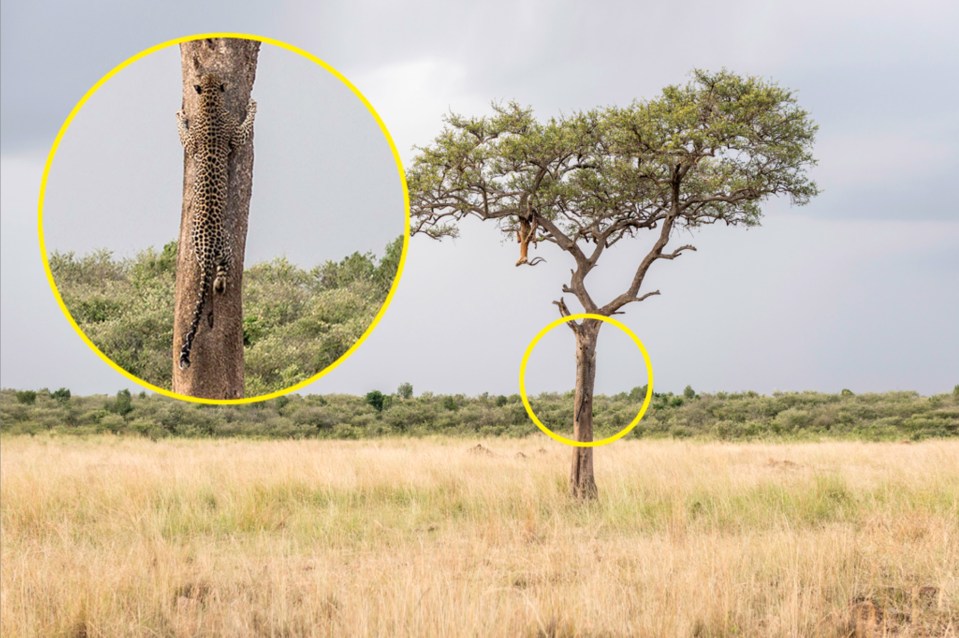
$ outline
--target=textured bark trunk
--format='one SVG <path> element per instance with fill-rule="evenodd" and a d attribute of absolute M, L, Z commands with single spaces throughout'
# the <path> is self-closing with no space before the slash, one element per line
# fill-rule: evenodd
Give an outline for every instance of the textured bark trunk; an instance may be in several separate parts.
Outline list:
<path fill-rule="evenodd" d="M 228 282 L 225 292 L 208 294 L 200 326 L 193 342 L 190 367 L 183 369 L 179 368 L 179 353 L 193 316 L 200 285 L 201 271 L 192 247 L 191 232 L 191 206 L 196 169 L 193 158 L 185 156 L 182 205 L 176 280 L 174 335 L 172 358 L 174 392 L 197 397 L 220 399 L 235 399 L 243 396 L 242 278 L 250 199 L 252 191 L 253 140 L 230 153 L 228 198 L 224 219 L 224 232 L 231 249 Z M 199 106 L 199 97 L 194 88 L 206 73 L 215 73 L 226 86 L 223 96 L 225 108 L 242 122 L 252 91 L 260 42 L 251 40 L 221 38 L 190 41 L 180 45 L 183 82 L 183 108 L 188 119 L 195 116 Z M 171 134 L 175 134 L 175 121 L 171 113 Z"/>
<path fill-rule="evenodd" d="M 596 364 L 595 352 L 598 334 L 602 322 L 586 318 L 574 331 L 576 339 L 576 382 L 574 400 L 573 439 L 577 441 L 589 442 L 593 441 L 593 398 Z M 572 497 L 585 500 L 592 500 L 598 498 L 598 490 L 595 482 L 593 462 L 593 447 L 574 447 L 573 451 L 570 478 L 570 492 Z"/>

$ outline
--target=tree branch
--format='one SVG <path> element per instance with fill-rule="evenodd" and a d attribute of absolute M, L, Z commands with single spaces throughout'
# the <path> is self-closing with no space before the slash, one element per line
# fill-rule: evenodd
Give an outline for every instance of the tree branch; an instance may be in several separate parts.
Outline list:
<path fill-rule="evenodd" d="M 666 259 L 670 260 L 674 259 L 679 256 L 682 252 L 687 250 L 696 251 L 695 246 L 689 244 L 681 246 L 671 253 L 667 254 L 662 254 L 657 257 L 659 259 Z"/>
<path fill-rule="evenodd" d="M 627 300 L 626 303 L 637 302 L 641 302 L 646 299 L 652 296 L 657 296 L 661 294 L 659 290 L 655 290 L 638 297 Z M 610 313 L 610 315 L 614 315 L 625 314 L 625 312 L 620 310 L 616 310 Z"/>
<path fill-rule="evenodd" d="M 618 310 L 623 306 L 636 300 L 638 293 L 646 274 L 653 263 L 662 256 L 662 252 L 669 240 L 671 231 L 677 217 L 676 213 L 678 207 L 674 201 L 673 211 L 665 218 L 658 238 L 651 250 L 644 258 L 638 268 L 628 289 L 603 307 L 599 313 L 609 315 Z M 686 247 L 684 247 L 668 258 L 673 259 Z"/>
<path fill-rule="evenodd" d="M 586 261 L 586 257 L 578 245 L 555 224 L 550 220 L 536 213 L 535 220 L 540 226 L 545 229 L 559 247 L 572 255 L 579 265 Z"/>

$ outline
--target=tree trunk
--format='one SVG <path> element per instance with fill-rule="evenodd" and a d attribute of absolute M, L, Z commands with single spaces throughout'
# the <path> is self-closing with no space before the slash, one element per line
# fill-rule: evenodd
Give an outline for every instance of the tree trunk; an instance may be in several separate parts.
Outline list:
<path fill-rule="evenodd" d="M 576 380 L 574 400 L 573 440 L 587 442 L 593 441 L 593 395 L 595 382 L 596 360 L 595 355 L 598 333 L 603 322 L 585 318 L 581 324 L 573 326 L 576 344 Z M 570 492 L 574 498 L 586 500 L 595 499 L 599 496 L 594 476 L 593 447 L 574 447 L 573 451 L 570 478 Z"/>
<path fill-rule="evenodd" d="M 203 274 L 191 242 L 192 202 L 197 168 L 192 157 L 184 155 L 183 199 L 177 261 L 173 355 L 173 392 L 202 398 L 233 399 L 243 397 L 242 278 L 250 199 L 252 191 L 253 141 L 247 143 L 232 150 L 228 162 L 229 185 L 223 224 L 223 235 L 230 248 L 228 283 L 223 293 L 208 292 L 202 311 L 202 318 L 192 344 L 189 367 L 181 370 L 179 355 L 194 315 Z M 252 40 L 220 38 L 185 42 L 180 45 L 183 86 L 183 110 L 189 122 L 198 113 L 200 97 L 195 88 L 203 75 L 213 73 L 224 83 L 223 106 L 240 121 L 244 119 L 254 80 L 260 42 Z M 171 133 L 175 121 L 171 116 Z"/>

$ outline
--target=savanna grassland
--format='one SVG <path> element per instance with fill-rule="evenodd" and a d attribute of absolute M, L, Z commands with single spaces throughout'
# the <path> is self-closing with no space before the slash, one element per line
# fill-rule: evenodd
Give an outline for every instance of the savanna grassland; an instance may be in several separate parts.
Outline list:
<path fill-rule="evenodd" d="M 599 501 L 590 505 L 569 502 L 565 477 L 569 450 L 542 437 L 479 439 L 454 438 L 278 441 L 5 435 L 2 439 L 2 625 L 2 636 L 842 636 L 854 635 L 957 636 L 959 628 L 959 441 L 777 443 L 628 440 L 597 450 Z"/>

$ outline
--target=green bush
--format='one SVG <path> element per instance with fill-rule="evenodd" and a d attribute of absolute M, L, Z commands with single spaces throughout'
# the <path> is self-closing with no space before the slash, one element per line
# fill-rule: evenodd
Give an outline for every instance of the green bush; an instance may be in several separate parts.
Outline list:
<path fill-rule="evenodd" d="M 157 395 L 137 394 L 122 390 L 113 396 L 75 396 L 62 400 L 65 393 L 6 390 L 0 391 L 0 432 L 12 434 L 88 434 L 110 432 L 158 439 L 163 437 L 364 438 L 383 436 L 526 436 L 538 433 L 517 396 L 436 395 L 426 392 L 403 400 L 374 390 L 364 396 L 336 395 L 289 395 L 269 401 L 244 406 L 211 406 L 185 403 Z M 662 392 L 630 436 L 635 438 L 666 437 L 737 441 L 761 439 L 793 440 L 842 439 L 881 440 L 912 440 L 959 436 L 959 407 L 950 394 L 927 397 L 907 392 L 846 396 L 804 392 L 762 396 L 755 393 L 700 395 L 694 400 Z M 595 435 L 601 439 L 616 433 L 634 418 L 642 401 L 625 392 L 612 396 L 594 396 Z M 538 416 L 553 430 L 566 436 L 571 435 L 572 393 L 544 393 L 529 398 Z"/>
<path fill-rule="evenodd" d="M 365 398 L 366 402 L 378 412 L 383 412 L 386 397 L 383 393 L 377 390 L 375 390 L 366 394 Z"/>
<path fill-rule="evenodd" d="M 364 334 L 384 302 L 397 270 L 402 250 L 402 237 L 388 244 L 380 260 L 371 253 L 356 253 L 307 271 L 281 259 L 247 268 L 243 278 L 244 314 L 243 322 L 245 393 L 251 397 L 281 390 L 311 378 L 341 357 Z M 160 252 L 149 248 L 132 259 L 114 259 L 110 252 L 101 250 L 80 258 L 71 253 L 53 253 L 50 258 L 51 270 L 65 304 L 84 333 L 114 362 L 135 376 L 158 387 L 171 388 L 172 375 L 173 314 L 177 242 L 169 242 Z"/>

